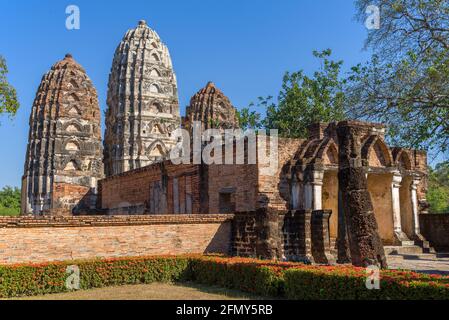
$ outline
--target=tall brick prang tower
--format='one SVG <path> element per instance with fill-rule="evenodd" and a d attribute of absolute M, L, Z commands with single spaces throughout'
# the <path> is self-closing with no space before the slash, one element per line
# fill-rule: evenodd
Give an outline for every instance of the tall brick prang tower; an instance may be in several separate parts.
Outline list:
<path fill-rule="evenodd" d="M 104 145 L 104 156 L 105 172 L 107 176 L 117 174 L 154 163 L 166 157 L 177 141 L 169 134 L 180 125 L 180 119 L 177 86 L 176 78 L 168 49 L 162 42 L 157 33 L 148 27 L 145 21 L 140 21 L 137 28 L 128 31 L 123 38 L 116 50 L 109 78 L 107 103 L 106 126 Z"/>
<path fill-rule="evenodd" d="M 30 127 L 22 187 L 22 214 L 77 214 L 95 207 L 95 191 L 97 180 L 103 177 L 100 113 L 96 91 L 85 71 L 68 53 L 64 59 L 53 66 L 50 71 L 43 76 L 34 101 L 30 117 Z"/>

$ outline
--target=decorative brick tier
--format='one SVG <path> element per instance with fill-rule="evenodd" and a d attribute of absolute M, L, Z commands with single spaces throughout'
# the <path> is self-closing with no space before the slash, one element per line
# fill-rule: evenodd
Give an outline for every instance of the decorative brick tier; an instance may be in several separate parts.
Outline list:
<path fill-rule="evenodd" d="M 234 215 L 230 214 L 204 215 L 196 214 L 198 215 L 140 215 L 126 216 L 124 215 L 118 216 L 47 216 L 37 217 L 33 216 L 11 217 L 0 216 L 0 228 L 22 228 L 45 227 L 74 227 L 109 226 L 149 225 L 164 224 L 199 224 L 222 223 L 233 220 Z"/>

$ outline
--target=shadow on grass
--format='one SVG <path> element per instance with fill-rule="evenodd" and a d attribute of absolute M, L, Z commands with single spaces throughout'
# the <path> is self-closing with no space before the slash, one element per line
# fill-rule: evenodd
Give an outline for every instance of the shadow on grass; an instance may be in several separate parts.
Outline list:
<path fill-rule="evenodd" d="M 179 286 L 188 287 L 199 291 L 205 293 L 212 294 L 216 294 L 223 295 L 230 298 L 256 300 L 270 300 L 277 299 L 279 298 L 268 297 L 264 297 L 255 295 L 237 290 L 229 289 L 217 286 L 207 285 L 200 284 L 192 282 L 176 282 L 175 285 Z"/>

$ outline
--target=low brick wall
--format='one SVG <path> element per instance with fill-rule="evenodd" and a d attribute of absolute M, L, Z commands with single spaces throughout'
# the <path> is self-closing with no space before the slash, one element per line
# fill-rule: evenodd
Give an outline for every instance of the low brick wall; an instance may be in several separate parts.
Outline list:
<path fill-rule="evenodd" d="M 435 248 L 438 252 L 449 252 L 449 214 L 421 214 L 419 217 L 420 222 L 421 234 L 430 242 L 431 246 Z"/>
<path fill-rule="evenodd" d="M 239 256 L 254 257 L 285 260 L 292 261 L 305 261 L 326 264 L 336 262 L 331 253 L 329 233 L 329 218 L 331 214 L 331 210 L 303 210 L 293 211 L 277 210 L 259 209 L 254 212 L 237 212 L 233 220 L 232 249 L 232 253 Z"/>
<path fill-rule="evenodd" d="M 192 253 L 230 253 L 232 215 L 146 215 L 144 216 L 109 216 L 47 217 L 38 218 L 30 217 L 0 217 L 0 264 L 11 264 L 18 263 L 60 261 L 76 259 L 108 258 L 129 256 L 168 255 Z"/>

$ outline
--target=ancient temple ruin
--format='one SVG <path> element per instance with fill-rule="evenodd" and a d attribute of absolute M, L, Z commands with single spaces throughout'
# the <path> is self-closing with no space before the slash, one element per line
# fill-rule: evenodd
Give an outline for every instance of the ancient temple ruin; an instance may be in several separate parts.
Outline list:
<path fill-rule="evenodd" d="M 59 210 L 69 214 L 82 212 L 94 208 L 96 199 L 95 194 L 98 179 L 103 177 L 100 113 L 96 91 L 85 71 L 68 53 L 63 60 L 58 62 L 43 76 L 34 101 L 30 117 L 30 128 L 24 172 L 22 183 L 22 213 L 29 214 L 41 214 Z"/>
<path fill-rule="evenodd" d="M 106 129 L 104 141 L 104 160 L 106 177 L 148 165 L 164 158 L 177 141 L 170 136 L 172 131 L 180 125 L 180 117 L 178 101 L 177 83 L 168 49 L 161 40 L 158 34 L 147 26 L 146 22 L 142 20 L 135 29 L 129 30 L 122 39 L 115 52 L 109 77 L 106 119 Z"/>
<path fill-rule="evenodd" d="M 350 123 L 356 128 L 357 138 L 361 145 L 360 161 L 366 172 L 368 188 L 372 200 L 381 238 L 385 245 L 402 244 L 407 244 L 419 234 L 419 226 L 418 215 L 421 210 L 420 204 L 424 205 L 425 199 L 427 168 L 426 153 L 422 151 L 388 146 L 385 140 L 385 126 L 379 124 L 355 121 Z M 291 188 L 290 203 L 292 209 L 329 209 L 336 213 L 340 211 L 338 186 L 339 152 L 337 128 L 345 123 L 318 123 L 310 126 L 308 139 L 302 142 L 295 155 L 288 164 L 288 173 L 285 177 L 289 182 Z M 333 213 L 330 223 L 330 234 L 332 238 L 337 238 L 338 232 L 338 215 Z"/>
<path fill-rule="evenodd" d="M 116 50 L 109 77 L 104 148 L 102 155 L 99 109 L 96 92 L 84 71 L 69 55 L 44 76 L 35 99 L 30 118 L 30 133 L 22 189 L 22 214 L 77 215 L 163 215 L 175 219 L 182 214 L 204 216 L 221 214 L 232 221 L 232 231 L 227 239 L 236 255 L 327 263 L 352 261 L 356 265 L 376 264 L 384 266 L 384 252 L 400 246 L 427 252 L 430 245 L 420 233 L 419 215 L 426 212 L 427 165 L 426 152 L 388 146 L 385 139 L 385 128 L 382 124 L 354 121 L 310 124 L 307 139 L 280 138 L 268 135 L 256 142 L 257 162 L 249 163 L 249 139 L 240 136 L 219 143 L 216 152 L 224 152 L 230 147 L 232 158 L 237 157 L 238 149 L 242 146 L 244 163 L 235 164 L 195 162 L 175 163 L 168 156 L 171 150 L 182 142 L 173 131 L 181 126 L 176 79 L 168 50 L 159 37 L 143 20 L 138 26 L 126 33 Z M 183 129 L 192 129 L 193 122 L 200 121 L 202 130 L 217 129 L 219 138 L 225 129 L 236 129 L 240 126 L 232 102 L 211 81 L 191 98 L 182 122 Z M 267 172 L 267 164 L 259 161 L 272 143 L 278 147 L 268 151 L 270 158 L 275 158 L 274 171 Z M 212 143 L 207 139 L 201 139 L 202 152 Z"/>

